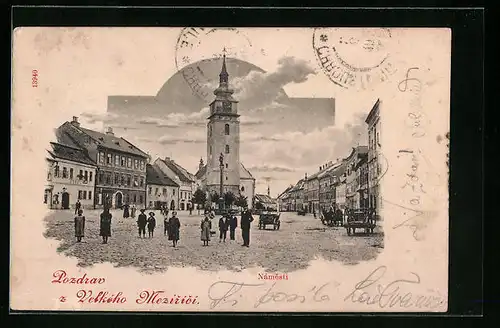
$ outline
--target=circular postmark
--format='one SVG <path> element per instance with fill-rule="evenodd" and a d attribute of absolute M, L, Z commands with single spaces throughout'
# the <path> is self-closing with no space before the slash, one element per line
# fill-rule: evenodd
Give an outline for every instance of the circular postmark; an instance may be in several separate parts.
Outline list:
<path fill-rule="evenodd" d="M 334 83 L 344 88 L 363 89 L 367 89 L 375 84 L 388 80 L 396 71 L 391 59 L 389 51 L 389 45 L 391 41 L 391 33 L 389 29 L 363 28 L 350 29 L 338 28 L 315 28 L 313 35 L 313 48 L 317 59 L 323 71 L 329 78 Z"/>
<path fill-rule="evenodd" d="M 182 29 L 177 41 L 175 52 L 175 63 L 177 71 L 181 72 L 183 77 L 195 95 L 199 97 L 204 101 L 212 101 L 214 86 L 218 81 L 218 73 L 213 76 L 206 74 L 203 69 L 203 65 L 197 65 L 201 62 L 220 60 L 225 53 L 228 63 L 232 57 L 244 60 L 249 57 L 249 48 L 253 46 L 248 37 L 241 31 L 235 28 L 213 28 L 192 27 Z"/>

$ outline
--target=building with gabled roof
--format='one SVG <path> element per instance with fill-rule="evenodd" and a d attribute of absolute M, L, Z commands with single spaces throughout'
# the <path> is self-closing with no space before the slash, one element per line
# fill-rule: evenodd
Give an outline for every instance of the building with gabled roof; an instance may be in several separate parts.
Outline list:
<path fill-rule="evenodd" d="M 166 206 L 171 210 L 178 209 L 180 185 L 163 172 L 156 164 L 146 164 L 146 207 L 152 209 L 158 209 L 162 206 Z"/>
<path fill-rule="evenodd" d="M 194 205 L 192 202 L 192 197 L 194 193 L 196 186 L 196 177 L 184 168 L 169 157 L 162 158 L 157 158 L 153 164 L 161 170 L 162 173 L 179 185 L 179 197 L 175 209 L 183 211 L 191 208 L 194 209 Z"/>
<path fill-rule="evenodd" d="M 85 153 L 97 167 L 96 174 L 94 203 L 96 207 L 102 207 L 106 205 L 116 208 L 121 208 L 124 204 L 135 205 L 141 207 L 145 205 L 146 169 L 146 164 L 149 160 L 149 156 L 144 152 L 124 138 L 115 135 L 111 127 L 104 133 L 81 127 L 78 118 L 74 116 L 71 122 L 66 122 L 56 129 L 56 135 L 58 142 L 70 145 L 82 149 Z"/>
<path fill-rule="evenodd" d="M 73 208 L 79 199 L 83 209 L 93 208 L 94 204 L 94 197 L 96 166 L 93 162 L 82 149 L 66 144 L 51 142 L 48 150 L 46 159 L 47 165 L 47 181 L 44 194 L 44 202 L 48 208 L 55 209 L 66 209 Z"/>

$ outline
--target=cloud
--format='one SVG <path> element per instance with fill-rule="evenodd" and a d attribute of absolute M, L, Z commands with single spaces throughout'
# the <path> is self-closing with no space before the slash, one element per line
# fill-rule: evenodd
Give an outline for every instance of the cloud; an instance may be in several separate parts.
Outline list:
<path fill-rule="evenodd" d="M 137 120 L 138 125 L 150 125 L 160 127 L 177 128 L 187 126 L 202 127 L 206 125 L 206 120 L 209 115 L 209 109 L 210 108 L 206 107 L 197 112 L 189 113 L 185 113 L 175 112 L 167 114 L 165 117 L 143 117 Z"/>
<path fill-rule="evenodd" d="M 276 70 L 271 72 L 267 72 L 251 71 L 247 76 L 235 78 L 230 82 L 235 91 L 234 97 L 242 102 L 251 100 L 252 104 L 251 108 L 264 107 L 274 102 L 279 102 L 287 97 L 282 90 L 285 85 L 292 83 L 301 83 L 306 81 L 310 75 L 316 74 L 315 70 L 305 61 L 291 57 L 282 57 L 278 62 L 278 66 Z"/>
<path fill-rule="evenodd" d="M 108 124 L 116 122 L 118 122 L 123 116 L 118 114 L 109 112 L 101 113 L 84 112 L 79 115 L 85 120 L 85 122 L 89 124 L 102 123 Z"/>
<path fill-rule="evenodd" d="M 295 170 L 290 168 L 277 166 L 272 166 L 265 165 L 261 166 L 252 166 L 248 168 L 252 173 L 257 172 L 261 173 L 276 172 L 295 172 Z"/>

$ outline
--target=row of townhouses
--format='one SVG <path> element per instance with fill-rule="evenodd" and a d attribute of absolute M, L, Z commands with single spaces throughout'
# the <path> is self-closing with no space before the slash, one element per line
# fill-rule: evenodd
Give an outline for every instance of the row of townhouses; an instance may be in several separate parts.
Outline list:
<path fill-rule="evenodd" d="M 378 214 L 381 204 L 379 185 L 381 170 L 379 155 L 381 151 L 380 134 L 380 100 L 376 101 L 365 121 L 368 129 L 368 146 L 359 146 L 353 147 L 350 154 L 346 157 L 335 162 L 331 161 L 319 167 L 318 171 L 311 174 L 307 174 L 294 185 L 289 186 L 278 198 L 279 206 L 282 211 L 295 211 L 304 210 L 309 213 L 318 213 L 322 210 L 327 210 L 331 207 L 337 207 L 341 209 L 374 208 Z"/>
<path fill-rule="evenodd" d="M 133 205 L 142 208 L 157 208 L 161 205 L 166 205 L 169 209 L 188 210 L 193 206 L 192 199 L 196 178 L 173 160 L 169 158 L 157 159 L 152 163 L 149 155 L 135 146 L 125 139 L 117 136 L 113 132 L 112 128 L 108 128 L 106 134 L 81 127 L 76 116 L 71 122 L 66 122 L 56 129 L 56 136 L 57 142 L 52 142 L 48 150 L 47 161 L 48 168 L 47 181 L 44 197 L 44 202 L 49 208 L 58 209 L 66 209 L 73 208 L 78 199 L 84 208 L 102 208 L 106 204 L 114 208 L 121 208 L 124 204 Z"/>

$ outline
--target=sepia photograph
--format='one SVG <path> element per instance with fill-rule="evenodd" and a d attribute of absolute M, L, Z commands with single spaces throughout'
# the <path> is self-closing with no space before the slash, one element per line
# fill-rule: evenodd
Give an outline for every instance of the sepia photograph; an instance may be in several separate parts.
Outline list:
<path fill-rule="evenodd" d="M 214 28 L 24 27 L 13 30 L 12 162 L 11 273 L 11 308 L 28 310 L 137 311 L 184 311 L 425 312 L 447 311 L 448 255 L 448 166 L 451 36 L 449 29 L 347 28 Z M 18 296 L 29 291 L 38 297 L 28 300 Z"/>

